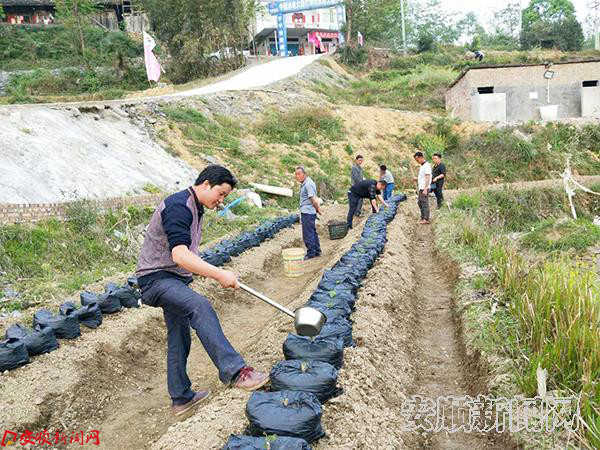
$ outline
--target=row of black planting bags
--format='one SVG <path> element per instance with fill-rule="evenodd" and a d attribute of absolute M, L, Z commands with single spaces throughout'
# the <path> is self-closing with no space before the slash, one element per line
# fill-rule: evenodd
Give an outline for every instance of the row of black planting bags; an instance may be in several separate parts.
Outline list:
<path fill-rule="evenodd" d="M 98 294 L 86 291 L 80 294 L 80 308 L 72 302 L 63 303 L 56 314 L 46 309 L 39 309 L 33 316 L 33 330 L 21 324 L 11 325 L 6 331 L 4 340 L 0 341 L 0 372 L 13 369 L 29 363 L 31 357 L 56 350 L 59 346 L 58 339 L 74 339 L 81 335 L 80 325 L 95 329 L 102 324 L 103 314 L 114 314 L 125 308 L 139 307 L 141 295 L 135 278 L 129 278 L 126 285 L 120 286 L 110 282 L 106 285 L 104 294 Z M 259 246 L 262 242 L 273 237 L 282 230 L 298 222 L 297 214 L 263 221 L 254 231 L 242 233 L 230 240 L 225 239 L 199 255 L 206 261 L 217 266 L 221 266 L 248 249 Z"/>
<path fill-rule="evenodd" d="M 313 338 L 289 334 L 283 345 L 285 360 L 275 364 L 271 371 L 271 392 L 254 391 L 247 402 L 246 413 L 249 423 L 245 435 L 231 435 L 223 450 L 281 449 L 292 450 L 308 450 L 312 442 L 323 437 L 325 433 L 321 425 L 322 403 L 343 393 L 337 386 L 338 371 L 342 367 L 344 347 L 354 346 L 351 315 L 355 309 L 357 292 L 367 274 L 383 251 L 387 238 L 387 224 L 394 219 L 400 202 L 406 201 L 404 194 L 393 197 L 389 202 L 389 208 L 382 208 L 380 212 L 369 217 L 359 240 L 340 259 L 331 270 L 326 270 L 318 286 L 305 306 L 316 308 L 327 316 L 327 320 L 319 335 Z"/>

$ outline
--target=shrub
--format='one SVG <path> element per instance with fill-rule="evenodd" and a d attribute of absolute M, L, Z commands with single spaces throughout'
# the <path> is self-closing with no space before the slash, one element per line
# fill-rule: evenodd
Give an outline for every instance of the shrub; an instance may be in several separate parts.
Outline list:
<path fill-rule="evenodd" d="M 270 112 L 255 128 L 256 132 L 266 143 L 281 143 L 289 145 L 296 145 L 304 143 L 309 143 L 315 145 L 322 143 L 323 138 L 333 141 L 338 141 L 344 138 L 344 129 L 342 120 L 331 113 L 321 108 L 302 108 L 288 113 Z"/>

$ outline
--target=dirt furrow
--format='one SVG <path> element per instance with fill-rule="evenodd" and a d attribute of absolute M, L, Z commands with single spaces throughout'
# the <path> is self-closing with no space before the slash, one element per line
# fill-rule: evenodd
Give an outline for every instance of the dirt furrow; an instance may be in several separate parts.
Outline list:
<path fill-rule="evenodd" d="M 60 350 L 38 358 L 31 364 L 0 377 L 0 423 L 4 428 L 19 431 L 63 430 L 63 431 L 100 429 L 102 448 L 144 448 L 161 436 L 174 421 L 170 413 L 169 400 L 166 390 L 166 333 L 160 309 L 145 307 L 106 317 L 105 323 L 97 330 L 84 333 L 83 337 L 74 341 L 62 341 Z M 339 257 L 338 247 L 349 247 L 356 239 L 357 230 L 341 241 L 329 241 L 326 237 L 326 226 L 319 225 L 324 256 L 311 261 L 306 266 L 307 273 L 303 278 L 291 279 L 284 277 L 281 261 L 281 249 L 301 244 L 299 226 L 281 232 L 273 239 L 233 260 L 228 266 L 237 273 L 243 281 L 288 305 L 295 306 L 305 301 L 306 284 L 316 284 L 322 268 Z M 265 369 L 271 366 L 265 362 L 262 345 L 281 344 L 282 339 L 272 338 L 265 330 L 275 325 L 275 331 L 283 335 L 293 328 L 292 323 L 278 312 L 241 292 L 225 291 L 209 280 L 198 280 L 193 287 L 211 299 L 220 317 L 226 334 L 249 363 Z M 219 384 L 215 369 L 195 337 L 189 364 L 189 373 L 196 387 L 209 387 L 217 392 L 207 405 L 217 402 L 220 392 L 235 393 Z M 321 222 L 342 218 L 345 212 L 343 207 L 331 207 Z"/>
<path fill-rule="evenodd" d="M 461 398 L 487 394 L 486 388 L 485 371 L 479 367 L 479 362 L 468 359 L 465 350 L 460 317 L 456 313 L 454 301 L 454 288 L 458 275 L 458 269 L 447 259 L 436 251 L 434 232 L 432 226 L 422 226 L 416 225 L 412 250 L 412 259 L 416 287 L 413 295 L 421 313 L 415 325 L 417 330 L 416 343 L 418 347 L 417 376 L 413 394 L 438 402 L 441 397 Z M 413 432 L 411 437 L 414 448 L 440 449 L 501 449 L 512 448 L 493 433 L 430 431 Z M 462 426 L 468 427 L 469 418 L 455 413 L 453 408 L 442 409 L 437 402 L 437 417 L 432 417 L 433 423 L 437 421 L 449 428 L 458 429 Z M 449 406 L 448 400 L 441 403 Z"/>

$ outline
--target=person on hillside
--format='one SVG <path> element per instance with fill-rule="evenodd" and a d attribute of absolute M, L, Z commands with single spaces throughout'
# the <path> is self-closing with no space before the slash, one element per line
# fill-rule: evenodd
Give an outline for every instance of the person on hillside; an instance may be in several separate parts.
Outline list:
<path fill-rule="evenodd" d="M 295 178 L 301 184 L 300 191 L 300 210 L 302 229 L 302 234 L 304 243 L 307 249 L 304 259 L 307 260 L 321 255 L 320 243 L 315 224 L 316 222 L 317 214 L 322 214 L 318 200 L 316 186 L 312 179 L 306 175 L 304 167 L 300 166 L 295 169 Z"/>
<path fill-rule="evenodd" d="M 150 221 L 138 260 L 136 275 L 142 294 L 142 302 L 147 305 L 162 308 L 167 329 L 167 384 L 172 403 L 172 412 L 179 417 L 210 395 L 209 391 L 193 392 L 186 368 L 191 343 L 190 328 L 194 329 L 204 348 L 217 368 L 222 383 L 247 390 L 255 390 L 265 385 L 269 380 L 269 374 L 259 372 L 248 366 L 223 333 L 219 320 L 208 299 L 190 288 L 193 274 L 216 280 L 224 288 L 239 289 L 237 277 L 234 273 L 214 266 L 202 260 L 198 255 L 205 209 L 215 209 L 236 186 L 237 181 L 229 170 L 219 165 L 210 165 L 200 173 L 193 186 L 167 197 L 156 209 Z"/>
<path fill-rule="evenodd" d="M 364 159 L 362 155 L 357 155 L 355 159 L 355 163 L 353 165 L 351 171 L 351 187 L 359 183 L 364 180 L 363 170 L 361 166 L 363 165 Z M 363 199 L 360 199 L 355 213 L 355 217 L 361 217 L 363 204 Z"/>
<path fill-rule="evenodd" d="M 385 165 L 380 165 L 380 179 L 381 179 L 387 182 L 386 188 L 383 194 L 383 200 L 387 200 L 392 197 L 394 188 L 395 186 L 394 182 L 394 178 L 392 174 Z"/>
<path fill-rule="evenodd" d="M 437 207 L 439 210 L 442 206 L 444 198 L 443 195 L 443 188 L 445 180 L 446 174 L 446 167 L 442 160 L 441 154 L 437 153 L 432 156 L 434 165 L 432 172 L 432 182 L 435 186 L 434 193 L 436 197 L 437 203 Z"/>
<path fill-rule="evenodd" d="M 352 229 L 353 219 L 360 200 L 363 199 L 369 199 L 371 204 L 372 212 L 377 214 L 378 210 L 377 201 L 379 200 L 385 207 L 389 206 L 382 197 L 381 193 L 385 190 L 387 182 L 383 180 L 364 180 L 352 186 L 348 192 L 349 210 L 347 218 L 347 223 L 348 229 Z"/>
<path fill-rule="evenodd" d="M 417 183 L 418 195 L 418 205 L 420 210 L 421 218 L 418 224 L 430 224 L 430 218 L 429 201 L 428 197 L 432 176 L 432 169 L 430 164 L 426 160 L 422 152 L 416 152 L 413 157 L 420 166 L 418 177 L 414 179 Z"/>

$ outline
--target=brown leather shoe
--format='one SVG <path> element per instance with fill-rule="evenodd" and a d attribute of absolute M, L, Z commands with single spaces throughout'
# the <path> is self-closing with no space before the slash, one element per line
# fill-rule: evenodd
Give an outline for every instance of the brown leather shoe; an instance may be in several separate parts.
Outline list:
<path fill-rule="evenodd" d="M 179 416 L 184 414 L 194 407 L 198 405 L 201 401 L 207 399 L 210 395 L 210 391 L 201 391 L 196 394 L 192 400 L 184 404 L 180 405 L 175 405 L 171 407 L 172 410 L 175 416 Z"/>
<path fill-rule="evenodd" d="M 246 366 L 240 370 L 240 372 L 237 377 L 232 383 L 232 387 L 238 388 L 246 390 L 251 391 L 257 390 L 265 385 L 269 382 L 270 377 L 268 373 L 261 372 L 255 371 L 252 367 Z"/>

